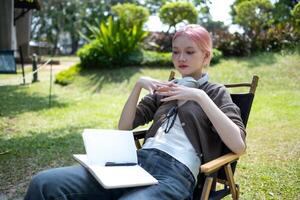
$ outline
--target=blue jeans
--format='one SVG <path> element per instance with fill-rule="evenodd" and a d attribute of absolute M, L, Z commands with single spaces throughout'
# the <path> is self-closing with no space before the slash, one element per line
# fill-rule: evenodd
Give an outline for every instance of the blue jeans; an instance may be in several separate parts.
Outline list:
<path fill-rule="evenodd" d="M 192 196 L 195 185 L 194 177 L 187 167 L 169 155 L 157 149 L 142 149 L 138 151 L 138 156 L 139 164 L 159 181 L 159 184 L 155 185 L 130 188 L 108 189 L 104 189 L 90 174 L 84 167 L 76 166 L 52 169 L 38 173 L 31 181 L 26 195 L 24 200 L 65 200 L 69 199 L 80 200 L 91 200 L 95 199 L 100 200 L 112 200 L 116 199 L 125 200 L 153 200 L 157 199 L 162 200 L 181 200 L 192 199 Z"/>

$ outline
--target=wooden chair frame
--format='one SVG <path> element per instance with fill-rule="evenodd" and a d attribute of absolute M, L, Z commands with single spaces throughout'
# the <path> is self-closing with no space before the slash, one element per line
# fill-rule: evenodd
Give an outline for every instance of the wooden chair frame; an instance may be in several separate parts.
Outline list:
<path fill-rule="evenodd" d="M 200 200 L 215 199 L 219 199 L 224 197 L 210 198 L 210 193 L 216 189 L 212 187 L 214 179 L 215 178 L 211 175 L 223 168 L 225 172 L 226 176 L 226 180 L 218 179 L 216 181 L 224 185 L 224 188 L 228 190 L 231 194 L 233 200 L 239 199 L 239 186 L 235 183 L 233 175 L 234 174 L 232 168 L 230 164 L 238 160 L 241 155 L 239 155 L 232 153 L 228 153 L 215 159 L 200 166 L 200 172 L 204 174 L 206 178 L 205 177 L 205 182 L 202 190 Z M 258 81 L 259 80 L 258 76 L 254 75 L 252 79 L 251 83 L 224 84 L 227 88 L 244 87 L 249 87 L 249 93 L 254 95 L 257 87 Z M 134 131 L 134 136 L 137 148 L 141 148 L 140 139 L 143 139 L 147 130 L 146 129 L 142 130 Z M 170 75 L 169 80 L 175 79 L 174 78 L 175 73 L 172 71 Z"/>

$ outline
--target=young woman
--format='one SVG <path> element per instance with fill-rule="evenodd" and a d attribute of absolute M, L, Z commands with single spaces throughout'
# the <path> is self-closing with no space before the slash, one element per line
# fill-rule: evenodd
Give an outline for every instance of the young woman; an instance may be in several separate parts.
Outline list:
<path fill-rule="evenodd" d="M 232 101 L 229 94 L 223 85 L 208 82 L 208 74 L 203 73 L 203 68 L 209 64 L 212 56 L 212 42 L 210 34 L 202 27 L 198 25 L 188 25 L 174 35 L 172 46 L 173 51 L 172 58 L 176 70 L 181 74 L 182 78 L 169 82 L 163 82 L 147 77 L 140 78 L 135 85 L 123 109 L 119 123 L 119 129 L 129 130 L 152 121 L 154 122 L 147 133 L 143 147 L 137 152 L 140 165 L 158 180 L 159 184 L 150 186 L 105 190 L 82 166 L 75 166 L 48 170 L 40 173 L 33 178 L 31 182 L 25 198 L 26 200 L 43 199 L 102 199 L 141 200 L 145 199 L 174 200 L 192 199 L 193 191 L 196 185 L 200 165 L 221 155 L 223 143 L 232 151 L 239 154 L 245 151 L 245 131 L 238 108 Z M 138 103 L 139 96 L 142 89 L 146 89 L 150 92 Z"/>

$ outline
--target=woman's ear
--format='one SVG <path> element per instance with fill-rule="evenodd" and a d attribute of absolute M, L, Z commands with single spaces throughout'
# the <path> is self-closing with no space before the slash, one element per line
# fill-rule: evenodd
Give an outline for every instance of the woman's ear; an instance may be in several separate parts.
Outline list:
<path fill-rule="evenodd" d="M 211 56 L 210 52 L 205 52 L 204 54 L 204 58 L 203 62 L 205 66 L 208 66 L 210 62 L 211 58 Z"/>

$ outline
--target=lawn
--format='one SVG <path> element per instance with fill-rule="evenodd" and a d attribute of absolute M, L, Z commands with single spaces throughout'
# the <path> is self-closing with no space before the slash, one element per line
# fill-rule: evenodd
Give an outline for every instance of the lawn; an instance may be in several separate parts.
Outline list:
<path fill-rule="evenodd" d="M 10 199 L 16 199 L 23 196 L 31 176 L 43 169 L 75 164 L 71 154 L 84 152 L 81 135 L 83 128 L 116 128 L 122 108 L 136 80 L 141 76 L 149 76 L 166 81 L 171 68 L 167 67 L 163 68 L 149 67 L 140 68 L 134 67 L 127 67 L 122 69 L 94 71 L 85 72 L 76 78 L 74 83 L 65 87 L 54 85 L 52 89 L 52 96 L 51 107 L 49 107 L 49 80 L 23 86 L 0 86 L 0 152 L 5 153 L 0 156 L 0 197 L 4 194 Z M 272 53 L 263 53 L 253 57 L 224 59 L 219 64 L 209 68 L 210 80 L 223 83 L 228 82 L 240 82 L 249 81 L 254 73 L 260 77 L 257 92 L 247 128 L 247 154 L 240 159 L 235 178 L 241 187 L 241 199 L 300 199 L 300 116 L 300 57 L 298 53 L 284 55 Z M 0 75 L 0 80 L 5 76 Z"/>

